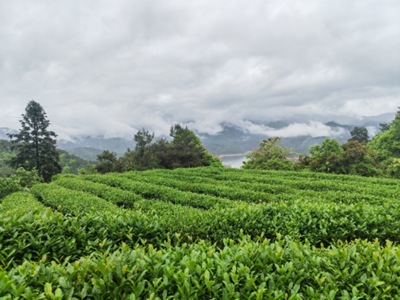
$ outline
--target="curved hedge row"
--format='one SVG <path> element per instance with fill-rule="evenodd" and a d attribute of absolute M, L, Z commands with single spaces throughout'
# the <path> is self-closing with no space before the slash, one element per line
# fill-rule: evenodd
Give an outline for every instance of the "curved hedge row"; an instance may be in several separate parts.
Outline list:
<path fill-rule="evenodd" d="M 136 201 L 143 200 L 143 197 L 131 192 L 111 187 L 107 185 L 99 183 L 96 183 L 84 180 L 80 177 L 77 176 L 73 177 L 65 177 L 59 176 L 53 183 L 59 186 L 73 190 L 87 192 L 106 200 L 114 204 L 119 206 L 123 206 L 127 208 L 131 208 Z"/>
<path fill-rule="evenodd" d="M 184 192 L 190 192 L 194 193 L 203 194 L 234 200 L 242 201 L 252 203 L 266 202 L 273 201 L 274 195 L 269 194 L 252 190 L 246 190 L 244 189 L 227 187 L 222 185 L 209 184 L 205 183 L 191 183 L 164 177 L 152 176 L 141 176 L 134 173 L 124 173 L 117 176 L 128 178 L 134 181 L 144 182 L 155 185 L 173 188 L 177 189 Z"/>
<path fill-rule="evenodd" d="M 0 271 L 0 296 L 14 299 L 18 297 L 60 299 L 64 298 L 109 299 L 346 299 L 395 299 L 400 293 L 400 269 L 399 248 L 389 243 L 382 245 L 378 242 L 370 243 L 358 240 L 349 244 L 339 244 L 326 249 L 316 249 L 309 245 L 282 238 L 273 243 L 266 241 L 252 242 L 244 238 L 236 244 L 226 239 L 221 250 L 209 243 L 201 243 L 176 247 L 166 244 L 164 249 L 157 250 L 152 245 L 131 249 L 124 244 L 119 251 L 101 254 L 96 252 L 90 256 L 74 261 L 58 263 L 36 262 L 28 262 L 8 271 Z"/>
<path fill-rule="evenodd" d="M 118 209 L 107 211 L 98 210 L 90 212 L 90 207 L 81 212 L 75 210 L 76 205 L 72 205 L 70 209 L 64 211 L 72 211 L 76 216 L 66 215 L 58 211 L 53 212 L 50 208 L 46 208 L 28 193 L 17 193 L 6 197 L 5 204 L 7 211 L 3 210 L 0 214 L 0 262 L 4 265 L 10 264 L 17 265 L 26 259 L 39 260 L 46 254 L 48 260 L 59 260 L 63 257 L 69 256 L 73 259 L 90 254 L 94 251 L 104 252 L 117 249 L 123 242 L 133 247 L 139 242 L 146 240 L 156 245 L 160 244 L 166 237 L 166 231 L 156 216 L 135 211 L 129 211 Z M 47 186 L 50 191 L 54 191 L 54 185 L 44 185 L 40 187 L 41 193 L 45 198 L 51 193 L 45 192 L 45 186 Z M 65 195 L 69 194 L 68 190 L 60 194 Z M 8 208 L 12 208 L 11 213 Z M 64 200 L 64 209 L 66 205 Z"/>
<path fill-rule="evenodd" d="M 147 199 L 156 199 L 182 205 L 206 209 L 216 206 L 228 207 L 232 206 L 232 202 L 227 199 L 220 198 L 188 192 L 183 192 L 173 188 L 142 182 L 137 182 L 118 176 L 118 174 L 109 173 L 105 175 L 86 175 L 81 178 L 94 182 L 101 183 L 114 187 L 117 187 L 138 194 Z"/>
<path fill-rule="evenodd" d="M 190 176 L 183 177 L 179 175 L 170 173 L 132 172 L 124 173 L 119 176 L 128 178 L 132 180 L 141 181 L 176 188 L 183 191 L 188 191 L 222 197 L 233 200 L 239 200 L 251 203 L 270 202 L 290 201 L 302 198 L 312 198 L 323 199 L 329 202 L 340 202 L 348 204 L 354 204 L 362 202 L 373 204 L 382 204 L 392 200 L 395 198 L 388 198 L 362 193 L 355 193 L 332 191 L 319 192 L 311 190 L 300 190 L 289 187 L 285 185 L 263 184 L 261 183 L 243 182 L 228 180 L 225 181 L 213 179 L 208 177 Z"/>
<path fill-rule="evenodd" d="M 308 190 L 320 192 L 327 191 L 336 191 L 365 194 L 393 198 L 400 194 L 400 184 L 385 186 L 367 184 L 363 186 L 360 182 L 353 181 L 351 182 L 341 182 L 328 179 L 324 180 L 312 178 L 290 177 L 281 176 L 282 172 L 274 171 L 277 173 L 258 174 L 254 174 L 245 170 L 241 173 L 226 171 L 217 173 L 207 172 L 191 171 L 187 172 L 179 170 L 180 171 L 176 173 L 185 176 L 192 176 L 192 175 L 210 178 L 220 181 L 233 181 L 268 184 L 278 187 L 281 186 L 291 189 L 300 190 Z M 332 177 L 336 175 L 328 175 Z"/>
<path fill-rule="evenodd" d="M 106 211 L 110 212 L 114 211 L 116 212 L 121 210 L 114 204 L 88 193 L 75 191 L 50 183 L 52 184 L 39 184 L 32 187 L 31 192 L 46 205 L 57 208 L 64 213 L 73 213 L 77 212 L 82 213 L 90 213 L 94 211 Z"/>
<path fill-rule="evenodd" d="M 18 214 L 28 213 L 37 209 L 43 209 L 46 207 L 42 203 L 37 200 L 33 195 L 27 192 L 16 192 L 5 197 L 0 205 L 0 218 L 2 214 L 4 214 L 12 216 Z"/>
<path fill-rule="evenodd" d="M 393 187 L 394 188 L 399 188 L 400 184 L 397 179 L 367 177 L 348 175 L 329 174 L 325 173 L 309 172 L 283 171 L 260 170 L 228 168 L 218 168 L 200 167 L 198 168 L 186 168 L 176 169 L 172 171 L 183 175 L 196 174 L 228 174 L 226 173 L 235 174 L 246 174 L 269 177 L 279 177 L 291 180 L 325 180 L 349 183 L 360 184 L 363 186 L 369 186 L 373 185 Z M 163 169 L 153 171 L 164 171 Z"/>
<path fill-rule="evenodd" d="M 355 205 L 337 204 L 306 200 L 298 200 L 290 203 L 284 202 L 255 205 L 249 204 L 241 204 L 231 208 L 213 208 L 207 211 L 156 201 L 149 202 L 140 201 L 135 204 L 136 208 L 148 212 L 156 213 L 159 217 L 167 231 L 182 233 L 184 240 L 189 242 L 201 239 L 219 244 L 225 238 L 237 240 L 242 232 L 254 238 L 262 234 L 272 240 L 276 238 L 276 233 L 296 237 L 302 240 L 306 239 L 315 246 L 321 243 L 328 245 L 339 240 L 367 239 L 371 241 L 377 238 L 382 241 L 389 239 L 394 242 L 400 242 L 400 208 L 396 202 L 385 206 L 376 206 L 363 204 Z"/>

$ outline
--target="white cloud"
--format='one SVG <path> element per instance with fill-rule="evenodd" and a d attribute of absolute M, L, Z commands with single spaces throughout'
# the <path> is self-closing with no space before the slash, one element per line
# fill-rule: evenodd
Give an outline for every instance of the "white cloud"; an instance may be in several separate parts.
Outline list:
<path fill-rule="evenodd" d="M 310 121 L 309 124 L 303 123 L 294 123 L 289 125 L 289 126 L 282 129 L 276 130 L 265 131 L 265 134 L 270 136 L 287 137 L 292 137 L 305 135 L 309 135 L 313 137 L 324 136 L 333 137 L 337 137 L 342 135 L 346 133 L 345 129 L 339 127 L 335 128 L 332 128 L 320 122 Z"/>
<path fill-rule="evenodd" d="M 375 0 L 335 1 L 302 0 L 272 1 L 257 0 L 250 2 L 235 0 L 227 2 L 206 1 L 160 0 L 140 2 L 123 0 L 109 1 L 50 1 L 41 0 L 30 2 L 18 1 L 0 1 L 0 127 L 19 128 L 18 121 L 28 101 L 34 99 L 43 105 L 54 127 L 61 135 L 78 134 L 103 134 L 109 136 L 131 136 L 138 128 L 146 127 L 160 134 L 168 134 L 170 125 L 176 122 L 190 124 L 191 128 L 210 133 L 219 132 L 222 121 L 238 125 L 255 132 L 269 131 L 265 126 L 252 125 L 241 120 L 254 120 L 263 123 L 281 118 L 295 119 L 297 115 L 308 116 L 313 120 L 323 121 L 321 115 L 359 117 L 394 111 L 400 104 L 400 57 L 396 50 L 400 48 L 400 1 L 390 0 L 381 2 L 377 11 Z M 299 131 L 327 133 L 327 129 L 310 123 L 306 127 L 299 125 Z"/>
<path fill-rule="evenodd" d="M 379 134 L 379 132 L 376 127 L 371 126 L 367 126 L 366 129 L 368 130 L 368 134 L 370 138 L 371 138 L 377 134 L 378 132 Z"/>

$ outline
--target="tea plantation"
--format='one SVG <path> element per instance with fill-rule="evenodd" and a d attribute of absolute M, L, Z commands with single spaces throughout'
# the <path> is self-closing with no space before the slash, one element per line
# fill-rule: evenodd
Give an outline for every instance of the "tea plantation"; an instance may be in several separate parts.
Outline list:
<path fill-rule="evenodd" d="M 51 184 L 36 184 L 29 191 L 14 193 L 2 199 L 0 207 L 0 299 L 400 299 L 400 205 L 400 180 L 313 173 L 206 168 L 201 168 L 119 173 L 108 173 L 104 175 L 56 175 Z"/>

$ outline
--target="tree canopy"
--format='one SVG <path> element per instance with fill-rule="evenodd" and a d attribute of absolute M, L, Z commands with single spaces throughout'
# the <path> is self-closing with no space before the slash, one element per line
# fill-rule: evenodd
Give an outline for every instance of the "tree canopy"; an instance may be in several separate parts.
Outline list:
<path fill-rule="evenodd" d="M 350 130 L 351 138 L 347 141 L 349 142 L 353 141 L 357 141 L 361 143 L 367 143 L 369 140 L 368 130 L 364 127 L 355 127 L 351 132 Z"/>
<path fill-rule="evenodd" d="M 311 169 L 319 172 L 323 172 L 328 171 L 328 167 L 326 164 L 328 157 L 333 153 L 337 155 L 340 155 L 344 152 L 339 142 L 335 139 L 330 139 L 328 138 L 323 141 L 321 147 L 320 145 L 310 146 L 309 150 L 311 157 L 310 165 Z"/>
<path fill-rule="evenodd" d="M 0 140 L 0 177 L 8 177 L 13 174 L 15 173 L 15 169 L 14 169 L 10 167 L 10 162 L 11 158 L 15 156 L 15 152 L 11 150 L 11 142 L 4 140 Z"/>
<path fill-rule="evenodd" d="M 299 161 L 294 166 L 296 170 L 308 168 L 312 171 L 339 174 L 345 174 L 365 176 L 383 176 L 384 168 L 375 159 L 374 153 L 370 151 L 362 144 L 358 140 L 354 141 L 351 141 L 340 146 L 338 140 L 326 138 L 323 142 L 321 146 L 318 145 L 310 147 L 309 151 L 312 156 L 301 156 Z"/>
<path fill-rule="evenodd" d="M 169 146 L 170 148 L 169 152 L 171 167 L 172 169 L 181 168 L 205 166 L 207 159 L 205 155 L 205 149 L 201 146 L 201 142 L 199 138 L 190 130 L 186 126 L 186 128 L 181 127 L 178 123 L 174 126 L 171 126 L 170 135 L 173 139 Z"/>
<path fill-rule="evenodd" d="M 389 129 L 381 132 L 374 136 L 370 142 L 367 147 L 369 151 L 373 151 L 378 161 L 386 165 L 390 164 L 394 158 L 400 158 L 400 114 L 398 113 L 395 118 L 391 123 Z"/>
<path fill-rule="evenodd" d="M 59 155 L 55 146 L 57 135 L 52 131 L 48 131 L 47 128 L 49 127 L 50 123 L 42 106 L 38 103 L 32 100 L 28 104 L 20 121 L 22 129 L 16 134 L 8 134 L 11 140 L 12 146 L 11 148 L 16 152 L 16 155 L 10 159 L 10 165 L 15 168 L 23 167 L 26 170 L 30 171 L 36 168 L 40 176 L 42 176 L 46 182 L 51 181 L 51 176 L 61 172 L 60 160 Z"/>
<path fill-rule="evenodd" d="M 170 128 L 170 136 L 173 138 L 171 142 L 163 138 L 153 142 L 154 134 L 145 129 L 140 130 L 135 134 L 134 139 L 136 143 L 134 150 L 128 149 L 124 155 L 118 159 L 108 151 L 104 151 L 98 158 L 96 169 L 101 173 L 114 172 L 137 171 L 159 168 L 166 169 L 187 168 L 205 166 L 223 167 L 222 163 L 219 158 L 215 157 L 211 154 L 202 146 L 199 138 L 192 131 L 177 124 Z"/>
<path fill-rule="evenodd" d="M 343 153 L 339 155 L 332 153 L 327 159 L 326 165 L 330 173 L 343 174 L 357 175 L 366 176 L 383 176 L 383 167 L 375 161 L 375 157 L 373 152 L 367 150 L 367 148 L 357 141 L 352 141 L 342 145 Z"/>
<path fill-rule="evenodd" d="M 381 132 L 386 131 L 390 129 L 390 124 L 383 122 L 385 123 L 379 123 L 380 129 Z"/>
<path fill-rule="evenodd" d="M 117 160 L 117 155 L 115 152 L 111 152 L 107 150 L 106 150 L 102 153 L 97 155 L 97 162 L 96 167 L 97 171 L 103 174 L 106 173 L 113 171 L 114 167 L 114 164 Z"/>
<path fill-rule="evenodd" d="M 247 161 L 243 162 L 242 168 L 247 169 L 253 169 L 276 170 L 293 170 L 293 163 L 286 158 L 295 153 L 293 149 L 290 149 L 281 144 L 282 139 L 278 137 L 275 137 L 264 140 L 260 142 L 260 147 L 253 150 L 253 151 L 246 155 Z"/>

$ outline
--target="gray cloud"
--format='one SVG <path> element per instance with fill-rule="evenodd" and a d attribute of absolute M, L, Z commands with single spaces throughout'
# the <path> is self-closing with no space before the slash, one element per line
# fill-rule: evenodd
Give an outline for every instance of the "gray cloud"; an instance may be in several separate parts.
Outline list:
<path fill-rule="evenodd" d="M 105 134 L 109 136 L 132 136 L 140 127 L 147 127 L 159 134 L 167 134 L 170 126 L 173 122 L 188 123 L 196 130 L 214 133 L 221 131 L 220 122 L 239 124 L 247 129 L 244 119 L 266 122 L 284 117 L 307 116 L 311 118 L 343 116 L 359 117 L 395 111 L 400 102 L 400 19 L 398 15 L 400 4 L 397 0 L 375 1 L 369 0 L 343 1 L 291 0 L 262 1 L 148 1 L 39 1 L 21 1 L 0 1 L 0 126 L 19 128 L 18 120 L 28 101 L 33 98 L 44 106 L 55 130 L 63 136 L 86 134 Z"/>

